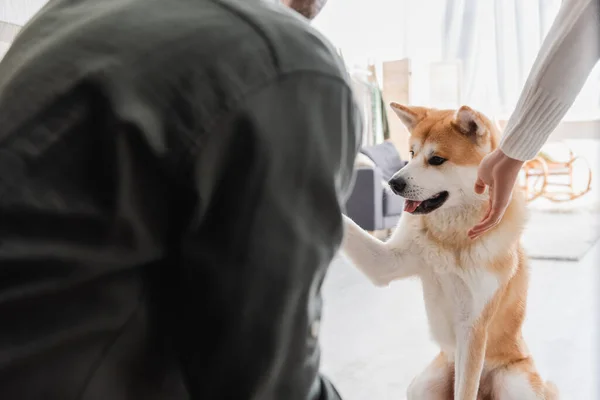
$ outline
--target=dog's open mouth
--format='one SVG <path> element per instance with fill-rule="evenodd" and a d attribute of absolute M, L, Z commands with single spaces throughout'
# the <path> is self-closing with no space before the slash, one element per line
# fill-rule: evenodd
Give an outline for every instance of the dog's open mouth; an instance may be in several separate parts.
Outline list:
<path fill-rule="evenodd" d="M 426 200 L 422 201 L 408 200 L 406 198 L 404 205 L 404 211 L 413 214 L 427 214 L 437 209 L 443 205 L 448 198 L 449 194 L 446 190 L 437 194 Z"/>

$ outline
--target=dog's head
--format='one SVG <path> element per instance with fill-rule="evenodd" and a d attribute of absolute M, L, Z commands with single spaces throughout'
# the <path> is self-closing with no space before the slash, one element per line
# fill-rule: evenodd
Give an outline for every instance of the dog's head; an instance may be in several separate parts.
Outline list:
<path fill-rule="evenodd" d="M 391 107 L 406 126 L 410 134 L 410 149 L 411 159 L 407 165 L 395 174 L 389 182 L 391 188 L 396 194 L 405 198 L 405 211 L 414 214 L 427 214 L 441 208 L 471 205 L 478 197 L 473 190 L 477 175 L 477 169 L 483 157 L 497 146 L 497 131 L 494 124 L 482 114 L 466 106 L 462 107 L 458 110 L 438 110 L 419 107 L 409 107 L 392 102 Z"/>

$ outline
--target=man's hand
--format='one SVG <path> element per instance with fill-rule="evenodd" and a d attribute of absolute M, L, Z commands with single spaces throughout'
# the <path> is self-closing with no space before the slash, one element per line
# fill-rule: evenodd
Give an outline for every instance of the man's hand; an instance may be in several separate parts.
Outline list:
<path fill-rule="evenodd" d="M 478 171 L 478 177 L 475 186 L 475 192 L 482 195 L 488 185 L 490 189 L 489 206 L 486 214 L 480 223 L 473 227 L 468 233 L 470 238 L 474 239 L 496 226 L 501 220 L 511 199 L 514 186 L 523 162 L 506 156 L 500 149 L 496 149 L 485 157 L 480 164 Z"/>

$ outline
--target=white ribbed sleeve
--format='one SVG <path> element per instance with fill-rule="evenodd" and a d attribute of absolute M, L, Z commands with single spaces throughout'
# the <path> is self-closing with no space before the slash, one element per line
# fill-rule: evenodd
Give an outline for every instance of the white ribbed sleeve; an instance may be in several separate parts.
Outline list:
<path fill-rule="evenodd" d="M 509 157 L 523 161 L 534 158 L 565 115 L 578 95 L 595 65 L 600 58 L 600 0 L 563 0 L 560 10 L 542 45 L 520 97 L 516 107 L 507 124 L 499 148 Z"/>

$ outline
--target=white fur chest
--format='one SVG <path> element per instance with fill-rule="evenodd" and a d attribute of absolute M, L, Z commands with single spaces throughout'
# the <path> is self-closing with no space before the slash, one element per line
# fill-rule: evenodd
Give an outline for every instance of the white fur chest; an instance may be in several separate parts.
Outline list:
<path fill-rule="evenodd" d="M 477 269 L 439 272 L 439 270 L 432 268 L 425 268 L 421 275 L 425 305 L 432 337 L 447 353 L 452 353 L 456 345 L 457 337 L 475 324 L 499 287 L 498 279 L 495 275 L 483 269 Z"/>
<path fill-rule="evenodd" d="M 403 227 L 405 234 L 412 230 L 412 251 L 419 253 L 422 264 L 419 269 L 419 276 L 422 281 L 423 293 L 427 315 L 432 337 L 447 354 L 452 354 L 461 335 L 475 324 L 490 301 L 500 286 L 499 276 L 492 271 L 488 270 L 491 253 L 487 243 L 483 243 L 466 250 L 443 249 L 439 244 L 429 239 L 416 224 L 411 227 Z"/>

